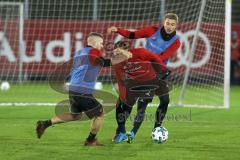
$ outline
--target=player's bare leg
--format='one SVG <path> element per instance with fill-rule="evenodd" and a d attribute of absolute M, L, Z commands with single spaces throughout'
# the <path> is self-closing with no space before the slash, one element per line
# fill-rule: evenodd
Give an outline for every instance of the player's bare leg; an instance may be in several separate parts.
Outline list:
<path fill-rule="evenodd" d="M 81 119 L 82 115 L 82 113 L 78 114 L 68 113 L 64 113 L 62 114 L 57 116 L 51 119 L 52 125 L 56 124 L 61 123 L 72 121 L 75 121 Z"/>
<path fill-rule="evenodd" d="M 64 113 L 59 115 L 55 117 L 54 117 L 50 120 L 41 121 L 41 120 L 37 122 L 36 127 L 36 133 L 38 138 L 40 139 L 41 137 L 44 133 L 45 129 L 55 124 L 63 123 L 71 121 L 75 121 L 81 119 L 82 116 L 81 112 L 80 114 Z"/>
<path fill-rule="evenodd" d="M 96 138 L 96 136 L 98 132 L 101 128 L 103 123 L 104 116 L 103 112 L 101 115 L 93 118 L 91 125 L 91 129 L 89 135 L 86 140 L 84 144 L 84 145 L 89 146 L 101 146 L 104 145 L 100 143 Z"/>
<path fill-rule="evenodd" d="M 91 133 L 96 134 L 100 129 L 103 123 L 104 116 L 102 113 L 100 116 L 96 117 L 92 120 L 91 127 Z"/>

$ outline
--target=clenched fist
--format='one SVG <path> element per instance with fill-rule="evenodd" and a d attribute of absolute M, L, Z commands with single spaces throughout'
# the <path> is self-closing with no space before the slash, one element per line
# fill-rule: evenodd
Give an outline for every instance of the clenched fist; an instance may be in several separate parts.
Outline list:
<path fill-rule="evenodd" d="M 118 29 L 116 28 L 118 27 L 112 26 L 108 28 L 107 31 L 109 34 L 112 33 L 117 32 Z"/>

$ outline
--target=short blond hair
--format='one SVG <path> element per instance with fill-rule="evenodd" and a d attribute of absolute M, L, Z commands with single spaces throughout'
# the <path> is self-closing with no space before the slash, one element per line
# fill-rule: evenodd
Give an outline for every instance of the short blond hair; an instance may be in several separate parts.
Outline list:
<path fill-rule="evenodd" d="M 168 19 L 166 18 L 176 20 L 177 23 L 179 20 L 178 15 L 174 13 L 168 13 L 166 14 L 165 15 L 164 20 Z"/>
<path fill-rule="evenodd" d="M 87 38 L 87 44 L 91 46 L 92 46 L 96 43 L 95 42 L 100 40 L 101 38 L 103 41 L 103 35 L 99 33 L 95 32 L 91 32 L 91 34 L 90 32 Z"/>
<path fill-rule="evenodd" d="M 100 33 L 94 32 L 90 32 L 88 35 L 88 37 L 99 37 L 103 39 L 103 35 Z"/>

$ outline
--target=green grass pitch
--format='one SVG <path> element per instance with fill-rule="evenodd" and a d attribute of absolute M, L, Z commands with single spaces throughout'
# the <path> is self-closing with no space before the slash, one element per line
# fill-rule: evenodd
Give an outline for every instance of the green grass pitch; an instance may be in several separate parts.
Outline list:
<path fill-rule="evenodd" d="M 72 122 L 58 125 L 48 128 L 43 136 L 40 140 L 36 138 L 35 131 L 35 124 L 38 119 L 47 119 L 54 116 L 54 107 L 38 107 L 34 106 L 26 107 L 16 107 L 0 106 L 0 160 L 16 159 L 20 160 L 37 159 L 41 160 L 46 159 L 102 160 L 109 159 L 120 160 L 148 160 L 152 159 L 171 160 L 175 159 L 182 160 L 201 160 L 205 159 L 210 160 L 228 159 L 235 160 L 240 159 L 240 110 L 239 106 L 240 90 L 240 86 L 231 86 L 231 105 L 230 109 L 183 108 L 177 107 L 171 107 L 168 112 L 164 125 L 169 131 L 169 138 L 167 142 L 163 144 L 156 144 L 151 141 L 150 134 L 154 123 L 151 114 L 154 114 L 156 107 L 149 107 L 147 110 L 147 118 L 140 129 L 136 138 L 132 144 L 123 143 L 119 144 L 113 144 L 111 140 L 114 134 L 116 124 L 113 111 L 106 115 L 103 127 L 98 135 L 98 139 L 106 145 L 103 147 L 86 147 L 82 145 L 89 132 L 89 121 L 79 122 Z M 32 84 L 32 86 L 29 83 L 28 87 L 34 87 L 37 92 L 42 94 L 36 98 L 33 94 L 27 92 L 26 85 L 21 91 L 21 86 L 12 86 L 11 90 L 7 92 L 0 92 L 0 102 L 11 102 L 9 101 L 19 102 L 24 99 L 28 99 L 29 102 L 42 102 L 47 99 L 50 102 L 55 102 L 59 100 L 56 97 L 64 98 L 64 95 L 57 95 L 53 92 L 47 91 L 47 86 L 45 87 Z M 132 117 L 127 124 L 127 128 L 131 129 Z M 18 91 L 23 94 L 16 96 Z"/>

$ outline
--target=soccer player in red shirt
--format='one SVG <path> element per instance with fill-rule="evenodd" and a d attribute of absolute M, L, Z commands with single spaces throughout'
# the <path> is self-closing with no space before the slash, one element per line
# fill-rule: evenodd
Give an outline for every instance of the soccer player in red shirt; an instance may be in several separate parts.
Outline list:
<path fill-rule="evenodd" d="M 161 58 L 149 51 L 144 48 L 139 48 L 129 49 L 129 45 L 127 45 L 124 41 L 120 41 L 115 44 L 115 48 L 123 49 L 128 50 L 129 54 L 131 55 L 129 59 L 113 66 L 113 68 L 116 74 L 116 79 L 118 84 L 119 92 L 119 98 L 118 102 L 116 106 L 116 118 L 118 125 L 116 132 L 116 136 L 114 137 L 113 141 L 117 143 L 127 139 L 127 136 L 125 128 L 125 124 L 126 120 L 130 114 L 133 106 L 138 98 L 144 99 L 144 101 L 151 102 L 154 95 L 162 95 L 168 93 L 168 89 L 165 84 L 165 81 L 161 81 L 166 75 L 168 70 L 167 69 Z"/>
<path fill-rule="evenodd" d="M 163 25 L 157 26 L 151 26 L 141 29 L 135 31 L 131 31 L 120 28 L 113 26 L 107 29 L 109 33 L 114 32 L 112 33 L 117 33 L 125 37 L 130 39 L 147 38 L 147 42 L 145 48 L 150 51 L 154 53 L 162 59 L 165 64 L 169 61 L 170 57 L 172 57 L 177 51 L 181 44 L 179 38 L 176 34 L 176 30 L 178 22 L 178 17 L 176 14 L 172 13 L 167 13 L 165 16 L 164 20 Z M 162 126 L 162 122 L 166 114 L 168 106 L 170 100 L 169 98 L 169 94 L 165 94 L 160 96 L 159 95 L 160 103 L 156 112 L 156 120 L 154 126 L 154 128 Z M 142 122 L 144 117 L 145 110 L 149 102 L 141 99 L 139 100 L 138 101 L 138 106 L 137 104 L 138 111 L 137 115 L 135 119 L 134 126 L 131 132 L 130 138 L 134 138 L 136 133 Z M 165 84 L 167 88 L 167 83 L 165 83 Z M 139 120 L 136 119 L 141 119 Z"/>

